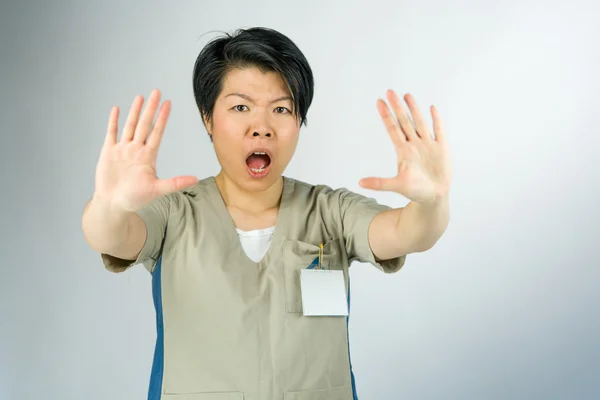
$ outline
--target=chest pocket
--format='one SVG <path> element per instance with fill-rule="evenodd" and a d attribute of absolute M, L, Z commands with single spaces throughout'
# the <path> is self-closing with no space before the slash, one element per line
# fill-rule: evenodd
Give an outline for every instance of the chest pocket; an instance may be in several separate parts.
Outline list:
<path fill-rule="evenodd" d="M 284 243 L 283 250 L 284 282 L 285 298 L 285 308 L 288 313 L 302 313 L 301 276 L 300 270 L 304 269 L 317 268 L 319 253 L 319 246 L 314 244 L 295 240 L 288 240 Z M 343 270 L 347 290 L 348 284 L 348 262 L 342 239 L 333 239 L 323 244 L 322 267 L 326 269 L 337 270 Z"/>

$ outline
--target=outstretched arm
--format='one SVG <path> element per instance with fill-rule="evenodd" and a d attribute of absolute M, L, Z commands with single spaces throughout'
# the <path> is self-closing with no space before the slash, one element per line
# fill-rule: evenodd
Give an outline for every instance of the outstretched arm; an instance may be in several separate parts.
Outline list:
<path fill-rule="evenodd" d="M 390 259 L 411 253 L 425 251 L 433 247 L 445 231 L 449 221 L 449 193 L 451 178 L 450 158 L 447 144 L 436 106 L 431 106 L 434 130 L 433 136 L 422 117 L 413 97 L 409 93 L 404 97 L 414 118 L 414 125 L 403 108 L 397 95 L 391 89 L 386 94 L 394 112 L 395 117 L 382 99 L 377 100 L 377 107 L 396 150 L 398 161 L 398 172 L 395 178 L 366 178 L 360 181 L 361 186 L 369 189 L 395 192 L 409 199 L 410 203 L 405 207 L 381 212 L 373 220 L 369 228 L 369 242 L 374 255 L 381 260 Z"/>

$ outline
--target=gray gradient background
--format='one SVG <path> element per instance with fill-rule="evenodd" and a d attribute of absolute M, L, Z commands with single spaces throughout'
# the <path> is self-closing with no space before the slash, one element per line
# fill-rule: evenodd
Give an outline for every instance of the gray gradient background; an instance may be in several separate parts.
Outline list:
<path fill-rule="evenodd" d="M 123 118 L 133 97 L 159 87 L 174 106 L 159 158 L 159 175 L 196 174 L 202 177 L 218 173 L 218 163 L 194 105 L 191 82 L 192 62 L 213 31 L 260 25 L 281 29 L 299 45 L 310 61 L 316 77 L 316 94 L 298 150 L 286 174 L 309 182 L 348 187 L 396 207 L 407 203 L 396 194 L 367 192 L 358 187 L 358 179 L 374 174 L 388 176 L 395 172 L 395 154 L 374 106 L 388 87 L 414 94 L 423 111 L 435 103 L 445 123 L 454 161 L 452 220 L 446 234 L 432 251 L 408 257 L 406 268 L 391 277 L 360 263 L 352 267 L 351 351 L 360 399 L 600 399 L 600 303 L 598 181 L 600 49 L 599 5 L 591 1 L 459 2 L 330 2 L 320 6 L 315 2 L 191 2 L 169 6 L 164 2 L 73 2 L 4 2 L 0 11 L 1 159 L 2 168 L 0 283 L 0 399 L 145 399 L 156 333 L 149 274 L 140 267 L 118 276 L 104 270 L 99 256 L 86 246 L 80 228 L 81 210 L 93 191 L 94 170 L 112 104 L 121 105 Z"/>

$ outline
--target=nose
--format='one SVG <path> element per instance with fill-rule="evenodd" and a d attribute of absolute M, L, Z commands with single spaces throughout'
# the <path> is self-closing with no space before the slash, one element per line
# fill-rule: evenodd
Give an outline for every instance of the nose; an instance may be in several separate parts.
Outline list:
<path fill-rule="evenodd" d="M 252 136 L 258 138 L 273 138 L 274 134 L 273 128 L 271 124 L 270 117 L 267 110 L 256 110 L 252 116 L 252 121 L 249 127 L 249 132 L 252 132 Z"/>

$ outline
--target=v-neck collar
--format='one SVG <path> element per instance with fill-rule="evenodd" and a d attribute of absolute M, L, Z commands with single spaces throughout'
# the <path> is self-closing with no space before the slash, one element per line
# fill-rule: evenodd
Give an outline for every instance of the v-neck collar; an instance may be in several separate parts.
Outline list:
<path fill-rule="evenodd" d="M 258 264 L 268 263 L 273 249 L 277 247 L 285 237 L 288 224 L 290 200 L 294 190 L 295 182 L 293 179 L 283 176 L 283 187 L 272 241 L 265 255 L 259 262 L 255 262 L 246 256 L 251 263 Z M 217 186 L 215 177 L 212 176 L 207 179 L 210 196 L 213 203 L 229 239 L 235 249 L 240 251 L 245 255 L 235 224 L 226 206 L 224 199 Z"/>

